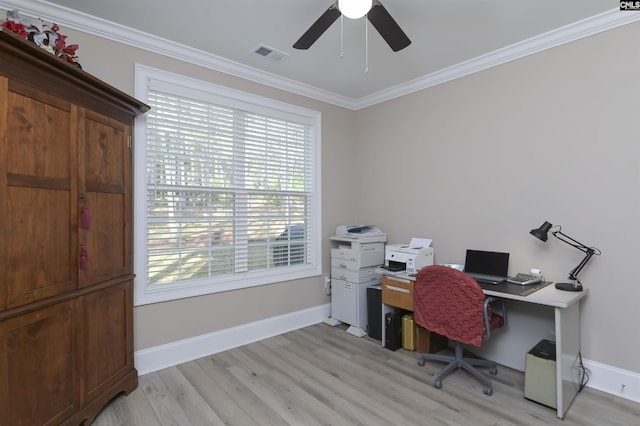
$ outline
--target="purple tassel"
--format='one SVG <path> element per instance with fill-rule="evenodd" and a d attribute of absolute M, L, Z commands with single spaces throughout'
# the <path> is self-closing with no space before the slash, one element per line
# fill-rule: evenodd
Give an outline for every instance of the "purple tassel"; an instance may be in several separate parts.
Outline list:
<path fill-rule="evenodd" d="M 80 268 L 82 269 L 86 269 L 87 265 L 88 256 L 88 252 L 87 248 L 86 243 L 83 243 L 81 249 L 80 264 Z"/>

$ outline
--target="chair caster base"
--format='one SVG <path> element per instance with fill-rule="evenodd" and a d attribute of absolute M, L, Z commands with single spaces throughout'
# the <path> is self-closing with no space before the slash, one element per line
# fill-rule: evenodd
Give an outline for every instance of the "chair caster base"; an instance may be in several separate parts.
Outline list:
<path fill-rule="evenodd" d="M 491 384 L 485 384 L 483 388 L 483 393 L 489 396 L 492 395 L 492 388 Z"/>

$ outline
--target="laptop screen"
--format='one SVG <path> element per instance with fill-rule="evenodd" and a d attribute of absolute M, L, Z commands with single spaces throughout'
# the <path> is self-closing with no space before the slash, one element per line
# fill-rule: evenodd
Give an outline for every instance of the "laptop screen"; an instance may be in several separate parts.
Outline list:
<path fill-rule="evenodd" d="M 465 272 L 470 273 L 475 273 L 498 276 L 503 277 L 507 277 L 508 271 L 509 253 L 474 250 L 467 250 L 465 262 Z"/>

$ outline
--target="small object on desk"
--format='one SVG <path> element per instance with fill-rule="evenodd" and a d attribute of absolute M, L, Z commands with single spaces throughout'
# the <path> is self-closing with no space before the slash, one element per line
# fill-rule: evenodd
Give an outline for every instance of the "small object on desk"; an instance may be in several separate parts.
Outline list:
<path fill-rule="evenodd" d="M 507 278 L 507 282 L 514 284 L 527 285 L 536 284 L 541 282 L 541 277 L 522 273 L 518 273 L 516 276 Z"/>

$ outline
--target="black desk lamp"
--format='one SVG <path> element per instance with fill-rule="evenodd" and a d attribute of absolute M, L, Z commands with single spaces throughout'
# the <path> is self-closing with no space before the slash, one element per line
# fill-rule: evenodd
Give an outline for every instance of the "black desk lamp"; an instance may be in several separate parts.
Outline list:
<path fill-rule="evenodd" d="M 589 247 L 581 243 L 561 232 L 561 226 L 557 225 L 555 227 L 550 223 L 546 221 L 540 227 L 530 231 L 530 234 L 544 242 L 547 242 L 547 235 L 548 231 L 554 228 L 558 228 L 552 232 L 552 235 L 562 241 L 576 248 L 586 254 L 582 261 L 572 270 L 570 271 L 568 279 L 572 281 L 568 283 L 556 283 L 555 286 L 558 289 L 568 291 L 582 291 L 583 289 L 582 285 L 577 277 L 578 274 L 584 267 L 593 255 L 601 255 L 600 249 Z"/>

